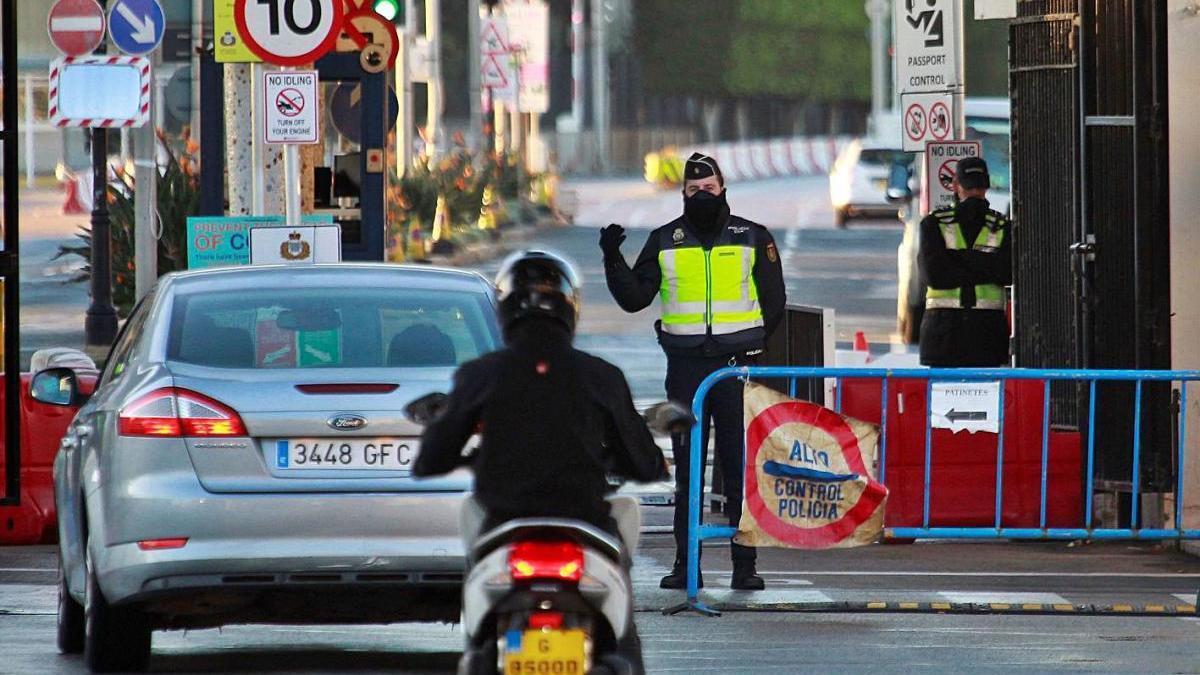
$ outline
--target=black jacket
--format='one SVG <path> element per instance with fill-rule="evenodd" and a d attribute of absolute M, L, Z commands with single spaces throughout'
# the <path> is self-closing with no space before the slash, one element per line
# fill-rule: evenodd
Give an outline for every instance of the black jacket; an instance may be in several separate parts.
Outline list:
<path fill-rule="evenodd" d="M 786 299 L 786 289 L 778 250 L 771 234 L 764 226 L 736 216 L 729 216 L 723 228 L 751 228 L 756 250 L 753 274 L 763 315 L 764 331 L 738 343 L 712 339 L 712 335 L 700 340 L 666 334 L 661 329 L 661 321 L 655 323 L 659 341 L 666 354 L 692 356 L 724 356 L 759 351 L 765 347 L 766 339 L 775 329 L 783 318 Z M 631 314 L 649 306 L 659 294 L 661 285 L 661 269 L 657 259 L 663 243 L 677 228 L 684 228 L 702 242 L 706 249 L 711 249 L 715 237 L 698 231 L 682 216 L 651 232 L 632 269 L 622 256 L 605 260 L 606 279 L 610 292 L 620 307 Z"/>
<path fill-rule="evenodd" d="M 995 367 L 1007 365 L 1009 361 L 1009 331 L 1005 313 L 999 310 L 974 309 L 976 284 L 997 284 L 1005 287 L 1012 283 L 1012 227 L 1006 216 L 990 209 L 986 199 L 966 199 L 955 207 L 956 220 L 962 228 L 966 242 L 974 242 L 981 229 L 987 226 L 985 218 L 990 211 L 1006 234 L 995 252 L 947 249 L 937 218 L 932 213 L 921 222 L 919 265 L 922 279 L 926 286 L 937 289 L 961 288 L 961 296 L 964 309 L 926 309 L 921 325 L 920 340 L 921 363 L 932 366 L 955 367 Z"/>
<path fill-rule="evenodd" d="M 611 364 L 573 348 L 566 332 L 536 320 L 518 325 L 509 348 L 483 356 L 459 367 L 446 409 L 425 429 L 413 474 L 419 477 L 443 474 L 466 464 L 474 468 L 475 495 L 487 511 L 486 528 L 520 517 L 561 517 L 579 519 L 615 532 L 605 495 L 609 490 L 606 473 L 643 482 L 666 478 L 666 462 L 645 424 L 634 408 L 630 391 L 621 371 Z M 473 433 L 482 432 L 482 443 L 473 456 L 464 458 L 461 451 Z"/>

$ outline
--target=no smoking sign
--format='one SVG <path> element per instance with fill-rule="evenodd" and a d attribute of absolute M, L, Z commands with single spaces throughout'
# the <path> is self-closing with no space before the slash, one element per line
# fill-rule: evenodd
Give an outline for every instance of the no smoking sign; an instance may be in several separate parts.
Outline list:
<path fill-rule="evenodd" d="M 317 107 L 318 74 L 313 71 L 268 71 L 263 73 L 263 89 L 266 112 L 264 116 L 264 140 L 268 143 L 301 144 L 316 144 L 319 138 Z"/>

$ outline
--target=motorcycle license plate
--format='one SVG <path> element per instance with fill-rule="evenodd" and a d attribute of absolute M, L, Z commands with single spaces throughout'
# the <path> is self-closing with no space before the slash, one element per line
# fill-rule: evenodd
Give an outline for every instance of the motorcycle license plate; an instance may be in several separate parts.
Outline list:
<path fill-rule="evenodd" d="M 508 631 L 504 658 L 504 674 L 509 675 L 585 675 L 586 633 L 579 629 L 545 631 L 541 630 Z"/>

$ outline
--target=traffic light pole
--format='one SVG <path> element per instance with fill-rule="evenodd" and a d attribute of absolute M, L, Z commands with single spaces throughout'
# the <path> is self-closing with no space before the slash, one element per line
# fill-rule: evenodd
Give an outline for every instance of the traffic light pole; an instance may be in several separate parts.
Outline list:
<path fill-rule="evenodd" d="M 111 236 L 111 224 L 107 203 L 107 130 L 103 128 L 93 128 L 92 133 L 93 204 L 91 216 L 91 303 L 86 312 L 85 325 L 85 344 L 90 347 L 107 347 L 114 341 L 117 331 L 117 313 L 112 301 Z M 102 42 L 97 52 L 102 54 L 107 50 Z M 98 0 L 103 10 L 107 0 Z"/>

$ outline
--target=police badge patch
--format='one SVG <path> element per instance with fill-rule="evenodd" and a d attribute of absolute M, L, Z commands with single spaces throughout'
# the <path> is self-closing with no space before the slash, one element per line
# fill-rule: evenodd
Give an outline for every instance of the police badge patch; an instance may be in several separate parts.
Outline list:
<path fill-rule="evenodd" d="M 685 235 L 682 228 L 677 227 L 674 231 L 672 237 L 675 244 L 679 244 L 685 239 Z"/>
<path fill-rule="evenodd" d="M 774 263 L 778 261 L 778 255 L 776 246 L 773 242 L 768 244 L 767 251 L 768 258 L 771 263 Z"/>

